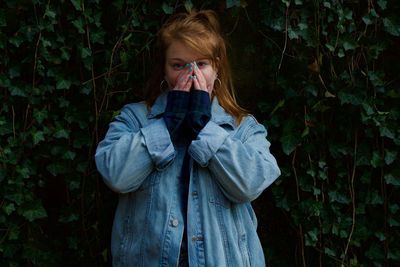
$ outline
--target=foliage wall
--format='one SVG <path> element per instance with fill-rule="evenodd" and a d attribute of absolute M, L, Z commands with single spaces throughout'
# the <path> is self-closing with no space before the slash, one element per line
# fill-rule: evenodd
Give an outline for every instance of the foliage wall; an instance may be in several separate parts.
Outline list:
<path fill-rule="evenodd" d="M 125 103 L 140 99 L 145 82 L 151 71 L 155 35 L 162 22 L 174 11 L 209 8 L 218 13 L 231 46 L 229 51 L 240 102 L 253 113 L 268 129 L 273 151 L 284 174 L 253 205 L 259 217 L 259 230 L 269 266 L 398 266 L 400 262 L 400 207 L 399 116 L 400 3 L 395 0 L 331 0 L 209 1 L 70 0 L 50 1 L 5 0 L 0 2 L 0 88 L 2 103 L 0 111 L 0 266 L 110 266 L 109 242 L 113 213 L 118 198 L 103 183 L 95 168 L 93 157 L 96 145 L 103 136 L 111 119 Z"/>

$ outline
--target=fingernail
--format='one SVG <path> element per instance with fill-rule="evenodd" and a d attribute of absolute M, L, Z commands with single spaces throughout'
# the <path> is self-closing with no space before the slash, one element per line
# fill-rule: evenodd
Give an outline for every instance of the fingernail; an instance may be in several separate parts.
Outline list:
<path fill-rule="evenodd" d="M 195 69 L 198 69 L 197 63 L 194 61 L 194 64 L 193 62 Z"/>
<path fill-rule="evenodd" d="M 196 80 L 197 79 L 196 75 L 194 75 L 192 76 L 193 80 Z"/>
<path fill-rule="evenodd" d="M 188 63 L 184 66 L 187 67 L 189 71 L 192 71 L 192 65 L 189 63 Z"/>

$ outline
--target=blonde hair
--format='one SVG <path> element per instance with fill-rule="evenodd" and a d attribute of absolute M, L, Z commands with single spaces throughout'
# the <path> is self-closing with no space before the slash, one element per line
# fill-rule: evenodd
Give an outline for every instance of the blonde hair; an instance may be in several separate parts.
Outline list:
<path fill-rule="evenodd" d="M 216 13 L 210 10 L 204 10 L 202 11 L 193 11 L 190 13 L 181 13 L 171 16 L 158 32 L 158 46 L 161 59 L 158 63 L 159 64 L 156 68 L 155 76 L 150 83 L 147 91 L 145 97 L 147 105 L 151 106 L 159 95 L 163 92 L 159 85 L 164 78 L 165 55 L 168 48 L 172 42 L 177 41 L 181 42 L 210 60 L 214 68 L 218 74 L 218 80 L 214 84 L 213 95 L 217 97 L 220 105 L 230 114 L 234 117 L 238 125 L 247 112 L 239 106 L 236 100 L 227 55 L 225 41 L 222 36 Z"/>

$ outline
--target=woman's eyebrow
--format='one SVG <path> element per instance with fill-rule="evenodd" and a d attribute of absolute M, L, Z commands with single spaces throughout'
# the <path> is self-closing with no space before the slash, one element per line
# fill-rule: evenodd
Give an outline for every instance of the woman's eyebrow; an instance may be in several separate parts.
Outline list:
<path fill-rule="evenodd" d="M 179 58 L 169 58 L 169 60 L 181 61 L 185 61 L 183 59 Z"/>
<path fill-rule="evenodd" d="M 167 60 L 172 60 L 186 62 L 184 59 L 178 58 L 170 58 Z M 210 59 L 206 58 L 202 57 L 204 58 L 198 58 L 190 62 L 197 61 L 208 60 Z"/>

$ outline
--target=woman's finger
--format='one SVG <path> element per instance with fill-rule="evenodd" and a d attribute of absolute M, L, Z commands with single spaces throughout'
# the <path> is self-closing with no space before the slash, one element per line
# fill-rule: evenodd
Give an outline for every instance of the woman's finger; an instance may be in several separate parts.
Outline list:
<path fill-rule="evenodd" d="M 196 63 L 196 62 L 193 63 L 194 67 L 194 74 L 196 78 L 194 80 L 198 81 L 194 83 L 195 87 L 195 89 L 199 90 L 203 90 L 206 91 L 207 89 L 207 84 L 204 76 L 202 72 L 198 67 Z"/>
<path fill-rule="evenodd" d="M 173 90 L 179 90 L 186 91 L 190 91 L 190 89 L 193 83 L 192 79 L 192 75 L 193 71 L 192 68 L 188 67 L 186 71 L 182 71 L 178 77 L 177 76 L 176 84 Z"/>

